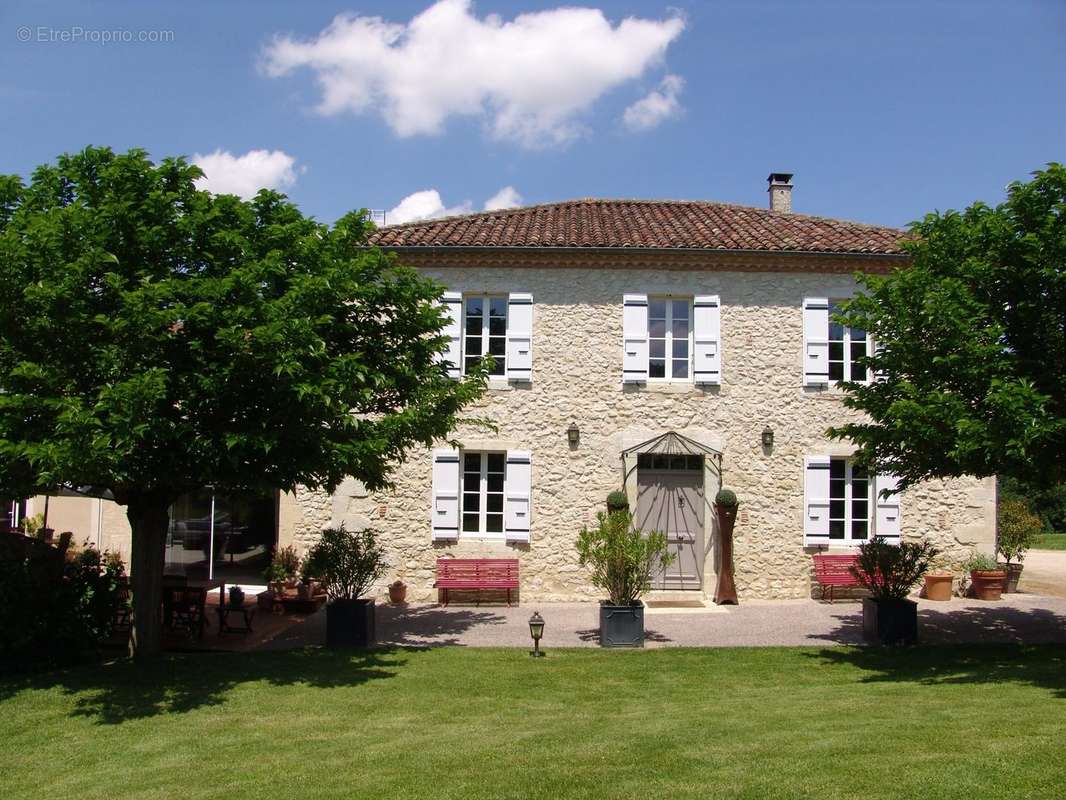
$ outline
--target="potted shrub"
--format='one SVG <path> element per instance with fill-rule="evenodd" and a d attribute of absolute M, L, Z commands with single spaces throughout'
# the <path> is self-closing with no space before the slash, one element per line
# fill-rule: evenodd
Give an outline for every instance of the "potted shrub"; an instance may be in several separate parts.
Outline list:
<path fill-rule="evenodd" d="M 229 588 L 229 607 L 235 609 L 239 609 L 243 607 L 245 596 L 243 589 L 239 585 L 235 585 Z"/>
<path fill-rule="evenodd" d="M 263 573 L 264 577 L 267 582 L 268 589 L 272 596 L 280 598 L 284 596 L 284 584 L 288 576 L 282 564 L 275 558 Z"/>
<path fill-rule="evenodd" d="M 738 601 L 733 572 L 733 534 L 739 503 L 734 491 L 723 487 L 716 494 L 714 505 L 717 514 L 721 561 L 714 598 L 715 604 L 731 604 L 736 605 Z"/>
<path fill-rule="evenodd" d="M 374 642 L 375 636 L 375 601 L 362 597 L 383 574 L 387 564 L 375 532 L 370 529 L 354 532 L 347 531 L 343 525 L 338 528 L 328 528 L 323 530 L 318 541 L 310 550 L 304 565 L 304 576 L 316 579 L 323 587 L 328 597 L 326 612 L 326 646 L 333 648 L 364 647 Z"/>
<path fill-rule="evenodd" d="M 405 602 L 407 590 L 406 584 L 401 580 L 397 580 L 388 586 L 388 589 L 390 601 L 394 604 L 401 604 Z"/>
<path fill-rule="evenodd" d="M 608 513 L 613 513 L 619 511 L 629 511 L 629 503 L 628 498 L 625 492 L 616 490 L 609 493 L 606 500 L 606 505 Z"/>
<path fill-rule="evenodd" d="M 938 551 L 928 542 L 902 542 L 890 545 L 883 537 L 876 537 L 860 545 L 857 563 L 852 569 L 852 575 L 871 593 L 863 601 L 863 631 L 865 640 L 887 645 L 898 644 L 911 644 L 917 641 L 917 603 L 908 599 L 908 595 L 924 574 Z"/>
<path fill-rule="evenodd" d="M 934 601 L 949 601 L 952 595 L 954 575 L 951 571 L 935 565 L 924 576 L 924 589 L 923 594 L 926 599 Z"/>
<path fill-rule="evenodd" d="M 1000 502 L 998 512 L 997 551 L 1006 561 L 998 566 L 1006 572 L 1003 591 L 1008 592 L 1017 592 L 1025 555 L 1036 537 L 1043 529 L 1043 524 L 1040 518 L 1031 511 L 1026 503 L 1019 499 L 1007 499 Z"/>
<path fill-rule="evenodd" d="M 995 558 L 987 554 L 974 551 L 964 566 L 970 572 L 972 595 L 978 599 L 994 601 L 1001 598 L 1006 572 L 1001 569 Z"/>
<path fill-rule="evenodd" d="M 666 535 L 658 531 L 644 533 L 633 527 L 632 516 L 627 509 L 611 513 L 598 512 L 596 527 L 581 529 L 576 546 L 580 564 L 591 569 L 593 585 L 607 592 L 608 596 L 600 605 L 600 644 L 604 647 L 642 647 L 644 642 L 644 607 L 640 597 L 649 590 L 652 576 L 659 569 L 668 567 L 674 557 L 668 553 Z"/>

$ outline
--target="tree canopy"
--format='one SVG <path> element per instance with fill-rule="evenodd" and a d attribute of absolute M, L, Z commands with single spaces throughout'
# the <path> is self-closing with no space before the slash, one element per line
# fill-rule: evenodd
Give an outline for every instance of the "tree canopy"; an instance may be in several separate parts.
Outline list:
<path fill-rule="evenodd" d="M 165 531 L 167 506 L 182 493 L 209 485 L 224 491 L 333 487 L 350 475 L 372 489 L 384 487 L 409 448 L 447 436 L 461 410 L 484 390 L 483 370 L 459 382 L 449 378 L 440 358 L 446 347 L 440 285 L 396 263 L 393 256 L 365 246 L 372 226 L 364 212 L 350 213 L 330 227 L 305 216 L 281 194 L 263 190 L 251 201 L 196 189 L 201 170 L 179 158 L 154 164 L 140 149 L 117 155 L 107 148 L 90 148 L 38 168 L 27 185 L 14 176 L 0 178 L 0 470 L 0 492 L 14 497 L 63 485 L 105 487 L 127 508 L 134 534 L 133 574 L 150 571 L 138 558 L 138 538 L 150 538 L 150 562 L 162 569 L 161 525 Z"/>
<path fill-rule="evenodd" d="M 900 488 L 926 479 L 967 475 L 1005 475 L 1031 485 L 1050 485 L 1066 478 L 1066 231 L 1066 169 L 1054 162 L 1027 182 L 1012 183 L 1005 203 L 994 208 L 978 202 L 961 212 L 932 213 L 912 226 L 913 238 L 905 243 L 911 264 L 886 275 L 860 275 L 863 292 L 843 306 L 837 321 L 870 332 L 876 351 L 864 360 L 877 376 L 870 384 L 846 383 L 845 405 L 865 412 L 870 420 L 832 428 L 829 434 L 855 442 L 861 459 L 900 476 Z"/>

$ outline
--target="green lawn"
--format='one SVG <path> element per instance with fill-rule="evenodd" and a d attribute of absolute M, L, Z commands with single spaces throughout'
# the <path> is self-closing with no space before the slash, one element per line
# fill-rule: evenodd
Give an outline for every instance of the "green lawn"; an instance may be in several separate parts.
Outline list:
<path fill-rule="evenodd" d="M 535 662 L 521 650 L 389 650 L 361 657 L 317 651 L 275 654 L 203 654 L 171 657 L 145 670 L 126 664 L 88 667 L 0 683 L 0 717 L 3 721 L 0 794 L 4 798 L 237 798 L 251 800 L 462 798 L 812 798 L 1062 798 L 1066 780 L 1066 647 L 987 647 L 886 651 L 874 649 L 666 649 L 630 652 L 567 649 Z"/>
<path fill-rule="evenodd" d="M 1066 550 L 1066 533 L 1051 533 L 1038 535 L 1035 539 L 1033 546 L 1034 549 L 1056 550 Z"/>

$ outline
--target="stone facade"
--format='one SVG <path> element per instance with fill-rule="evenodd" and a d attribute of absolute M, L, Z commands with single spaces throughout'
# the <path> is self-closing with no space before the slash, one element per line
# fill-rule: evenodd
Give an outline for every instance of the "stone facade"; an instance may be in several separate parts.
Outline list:
<path fill-rule="evenodd" d="M 804 456 L 850 454 L 849 446 L 825 439 L 825 428 L 856 418 L 837 390 L 802 386 L 802 303 L 804 296 L 848 297 L 857 287 L 848 272 L 874 266 L 867 260 L 812 259 L 801 269 L 762 271 L 749 265 L 733 270 L 734 257 L 689 259 L 681 268 L 651 268 L 632 263 L 621 269 L 574 267 L 552 254 L 538 254 L 532 262 L 478 266 L 435 266 L 432 255 L 415 259 L 421 270 L 453 291 L 493 294 L 531 292 L 534 300 L 533 381 L 525 385 L 496 381 L 468 416 L 491 419 L 495 432 L 464 424 L 455 434 L 465 449 L 532 450 L 532 522 L 530 543 L 510 544 L 461 539 L 453 544 L 430 540 L 431 458 L 427 451 L 413 452 L 396 474 L 395 492 L 368 495 L 356 481 L 347 482 L 332 496 L 302 491 L 281 498 L 278 543 L 306 549 L 322 525 L 344 523 L 352 529 L 370 525 L 383 532 L 391 564 L 387 582 L 399 578 L 408 583 L 410 601 L 432 601 L 435 559 L 441 555 L 519 557 L 524 601 L 594 600 L 599 596 L 575 558 L 574 539 L 603 506 L 606 493 L 623 485 L 622 449 L 662 433 L 674 430 L 722 453 L 722 483 L 735 490 L 742 503 L 735 534 L 735 573 L 740 599 L 809 597 L 812 550 L 803 547 Z M 622 385 L 622 295 L 628 292 L 668 295 L 718 294 L 721 299 L 722 385 L 701 388 L 690 383 Z M 904 493 L 901 504 L 902 532 L 906 539 L 927 537 L 957 562 L 975 547 L 992 551 L 995 533 L 995 480 L 958 479 L 928 483 Z M 705 591 L 713 592 L 716 565 L 713 514 L 707 508 Z M 765 449 L 759 437 L 767 425 L 775 431 L 775 445 Z M 580 428 L 580 443 L 571 447 L 565 433 L 572 422 Z M 461 255 L 451 252 L 440 263 L 454 264 Z M 707 486 L 706 497 L 712 500 L 716 486 Z"/>

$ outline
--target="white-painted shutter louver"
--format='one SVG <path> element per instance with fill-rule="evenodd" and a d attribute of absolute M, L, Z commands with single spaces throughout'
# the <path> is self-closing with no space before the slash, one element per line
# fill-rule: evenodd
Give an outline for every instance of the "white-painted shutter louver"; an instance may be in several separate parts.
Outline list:
<path fill-rule="evenodd" d="M 874 533 L 892 543 L 898 543 L 901 537 L 900 516 L 900 495 L 897 490 L 898 484 L 897 476 L 889 474 L 878 474 L 875 478 L 875 504 L 876 512 Z M 887 498 L 883 497 L 882 492 L 887 491 L 893 492 Z"/>
<path fill-rule="evenodd" d="M 459 528 L 459 501 L 460 455 L 458 450 L 445 448 L 433 450 L 432 485 L 432 506 L 431 510 L 433 539 L 457 539 Z"/>
<path fill-rule="evenodd" d="M 532 377 L 532 345 L 533 299 L 530 293 L 510 293 L 508 300 L 506 363 L 506 378 L 511 381 L 529 382 Z"/>
<path fill-rule="evenodd" d="M 718 295 L 697 295 L 694 299 L 694 370 L 694 383 L 716 385 L 721 383 L 720 301 Z"/>
<path fill-rule="evenodd" d="M 829 303 L 828 298 L 805 298 L 803 302 L 803 372 L 804 386 L 826 386 L 829 381 L 828 353 Z"/>
<path fill-rule="evenodd" d="M 504 518 L 505 538 L 509 541 L 529 542 L 530 536 L 531 500 L 531 452 L 513 450 L 506 453 L 506 463 Z"/>
<path fill-rule="evenodd" d="M 448 371 L 449 377 L 458 379 L 461 375 L 462 295 L 457 292 L 444 292 L 442 301 L 449 320 L 443 332 L 449 339 L 448 351 L 443 355 L 443 360 L 448 363 Z"/>
<path fill-rule="evenodd" d="M 648 379 L 648 300 L 646 294 L 625 294 L 623 298 L 623 383 L 645 383 Z"/>
<path fill-rule="evenodd" d="M 830 477 L 830 458 L 826 456 L 810 456 L 805 459 L 804 492 L 804 546 L 825 546 L 829 545 Z"/>

